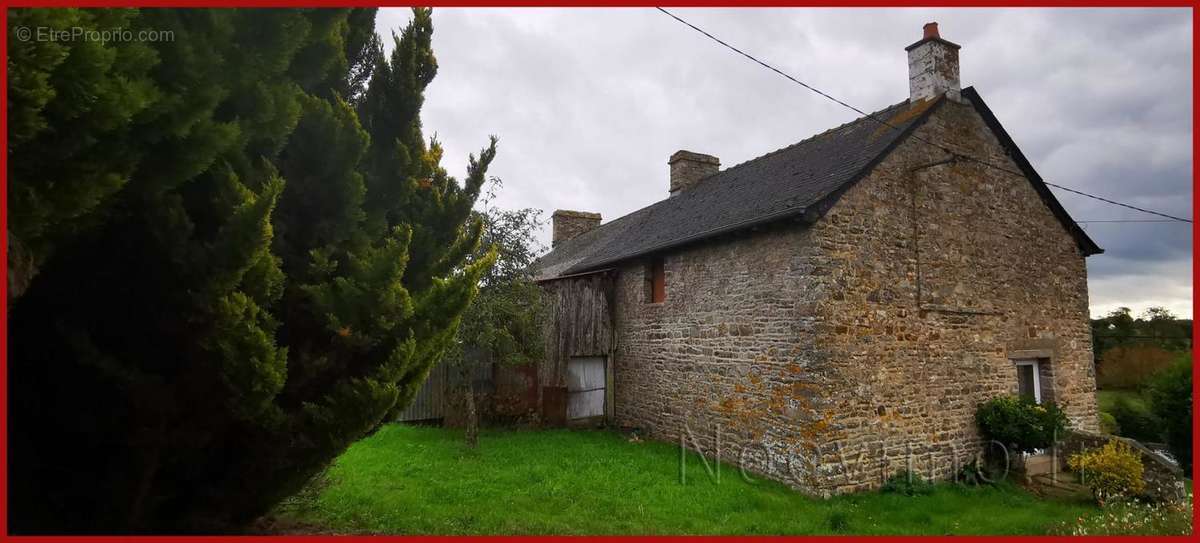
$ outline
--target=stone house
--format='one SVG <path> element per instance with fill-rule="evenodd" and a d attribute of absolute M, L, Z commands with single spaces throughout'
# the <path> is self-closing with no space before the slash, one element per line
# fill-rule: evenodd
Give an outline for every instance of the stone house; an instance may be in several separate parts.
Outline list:
<path fill-rule="evenodd" d="M 553 213 L 553 248 L 535 267 L 549 302 L 545 359 L 537 370 L 539 408 L 546 422 L 601 421 L 661 440 L 669 440 L 805 490 L 824 495 L 872 488 L 901 468 L 938 478 L 948 477 L 984 447 L 973 420 L 976 405 L 998 395 L 1019 393 L 1062 405 L 1075 429 L 1097 430 L 1085 257 L 1103 252 L 1068 215 L 975 89 L 959 87 L 958 45 L 942 39 L 934 22 L 908 48 L 909 98 L 857 120 L 724 170 L 716 157 L 683 150 L 671 155 L 668 197 L 606 224 L 598 214 L 561 210 Z"/>

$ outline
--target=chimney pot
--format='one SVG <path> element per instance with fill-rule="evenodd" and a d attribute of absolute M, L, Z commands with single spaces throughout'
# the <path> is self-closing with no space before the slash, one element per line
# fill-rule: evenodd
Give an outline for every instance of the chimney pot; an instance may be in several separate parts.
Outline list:
<path fill-rule="evenodd" d="M 552 247 L 589 231 L 600 225 L 602 216 L 598 213 L 585 212 L 559 209 L 552 214 Z"/>
<path fill-rule="evenodd" d="M 691 186 L 702 179 L 709 177 L 719 172 L 720 164 L 719 159 L 714 156 L 684 150 L 680 150 L 671 155 L 668 162 L 670 169 L 670 178 L 669 193 L 673 196 Z"/>
<path fill-rule="evenodd" d="M 934 22 L 930 22 L 925 24 L 923 28 L 923 39 L 940 38 L 938 30 L 938 23 Z"/>
<path fill-rule="evenodd" d="M 936 98 L 943 95 L 954 101 L 960 101 L 959 58 L 958 54 L 960 46 L 941 38 L 936 21 L 924 24 L 922 39 L 905 48 L 908 55 L 910 91 L 910 103 Z"/>

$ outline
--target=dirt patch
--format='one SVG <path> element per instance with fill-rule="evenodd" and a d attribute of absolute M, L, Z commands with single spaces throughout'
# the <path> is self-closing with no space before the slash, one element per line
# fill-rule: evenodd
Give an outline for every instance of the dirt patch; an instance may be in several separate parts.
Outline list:
<path fill-rule="evenodd" d="M 246 535 L 347 535 L 349 532 L 339 532 L 319 524 L 274 516 L 265 516 L 256 520 L 248 529 Z"/>

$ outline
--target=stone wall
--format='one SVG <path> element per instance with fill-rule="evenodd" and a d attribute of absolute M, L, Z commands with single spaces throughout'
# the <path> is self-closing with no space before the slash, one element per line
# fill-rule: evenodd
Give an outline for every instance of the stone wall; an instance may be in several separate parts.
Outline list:
<path fill-rule="evenodd" d="M 858 184 L 850 189 L 814 228 L 814 236 L 825 247 L 835 288 L 818 307 L 818 346 L 834 361 L 836 437 L 830 448 L 840 452 L 822 457 L 822 491 L 841 492 L 871 488 L 899 469 L 912 469 L 932 478 L 947 478 L 980 449 L 973 417 L 976 406 L 990 397 L 1017 392 L 1016 369 L 1011 359 L 1035 353 L 1044 372 L 1043 397 L 1056 399 L 1077 429 L 1096 430 L 1097 424 L 1084 257 L 1074 240 L 1025 178 L 970 162 L 943 163 L 948 153 L 909 138 Z M 921 139 L 949 143 L 961 152 L 1019 172 L 971 106 L 947 100 L 914 134 Z"/>
<path fill-rule="evenodd" d="M 600 214 L 596 213 L 567 210 L 556 210 L 552 215 L 552 246 L 556 246 L 560 243 L 564 242 L 593 229 L 600 225 L 602 218 Z"/>
<path fill-rule="evenodd" d="M 1073 431 L 1068 434 L 1059 449 L 1060 461 L 1065 465 L 1070 456 L 1086 450 L 1101 448 L 1111 440 L 1126 442 L 1139 456 L 1143 465 L 1143 479 L 1145 483 L 1145 496 L 1156 501 L 1171 501 L 1183 499 L 1186 495 L 1186 488 L 1183 471 L 1176 465 L 1168 461 L 1137 441 L 1126 438 L 1087 432 Z"/>
<path fill-rule="evenodd" d="M 758 232 L 724 239 L 665 256 L 666 297 L 663 303 L 647 303 L 644 264 L 637 262 L 621 267 L 616 290 L 615 414 L 618 425 L 639 428 L 655 439 L 677 442 L 687 437 L 689 447 L 714 455 L 719 448 L 724 459 L 734 464 L 744 459 L 748 468 L 785 481 L 792 478 L 789 471 L 804 472 L 801 461 L 788 465 L 809 413 L 768 408 L 767 400 L 803 378 L 820 377 L 822 361 L 814 350 L 815 303 L 822 298 L 826 286 L 819 278 L 828 272 L 817 255 L 821 252 L 808 231 L 792 223 Z M 811 403 L 820 404 L 822 388 L 813 387 Z"/>
<path fill-rule="evenodd" d="M 969 163 L 942 163 L 946 154 L 909 137 L 814 224 L 789 223 L 664 254 L 666 302 L 646 303 L 644 262 L 629 263 L 619 270 L 615 291 L 615 420 L 621 426 L 640 428 L 656 439 L 678 442 L 808 491 L 824 495 L 873 488 L 899 469 L 911 469 L 936 478 L 950 477 L 960 464 L 979 452 L 980 441 L 972 419 L 977 403 L 1017 389 L 1014 353 L 1041 358 L 1044 395 L 1062 403 L 1075 428 L 1097 429 L 1084 258 L 1076 244 L 1026 179 Z M 916 132 L 923 139 L 950 142 L 963 151 L 1017 171 L 971 106 L 947 101 Z"/>

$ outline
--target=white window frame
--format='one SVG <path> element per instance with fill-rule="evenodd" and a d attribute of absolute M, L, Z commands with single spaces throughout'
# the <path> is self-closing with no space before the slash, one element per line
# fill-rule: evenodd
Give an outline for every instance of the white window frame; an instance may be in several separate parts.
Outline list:
<path fill-rule="evenodd" d="M 1027 359 L 1023 360 L 1017 360 L 1014 362 L 1016 367 L 1025 366 L 1032 366 L 1033 374 L 1034 395 L 1035 403 L 1039 404 L 1042 403 L 1042 397 L 1040 387 L 1040 372 L 1039 361 L 1036 359 Z M 1019 386 L 1020 373 L 1018 369 L 1017 373 L 1018 385 Z"/>

